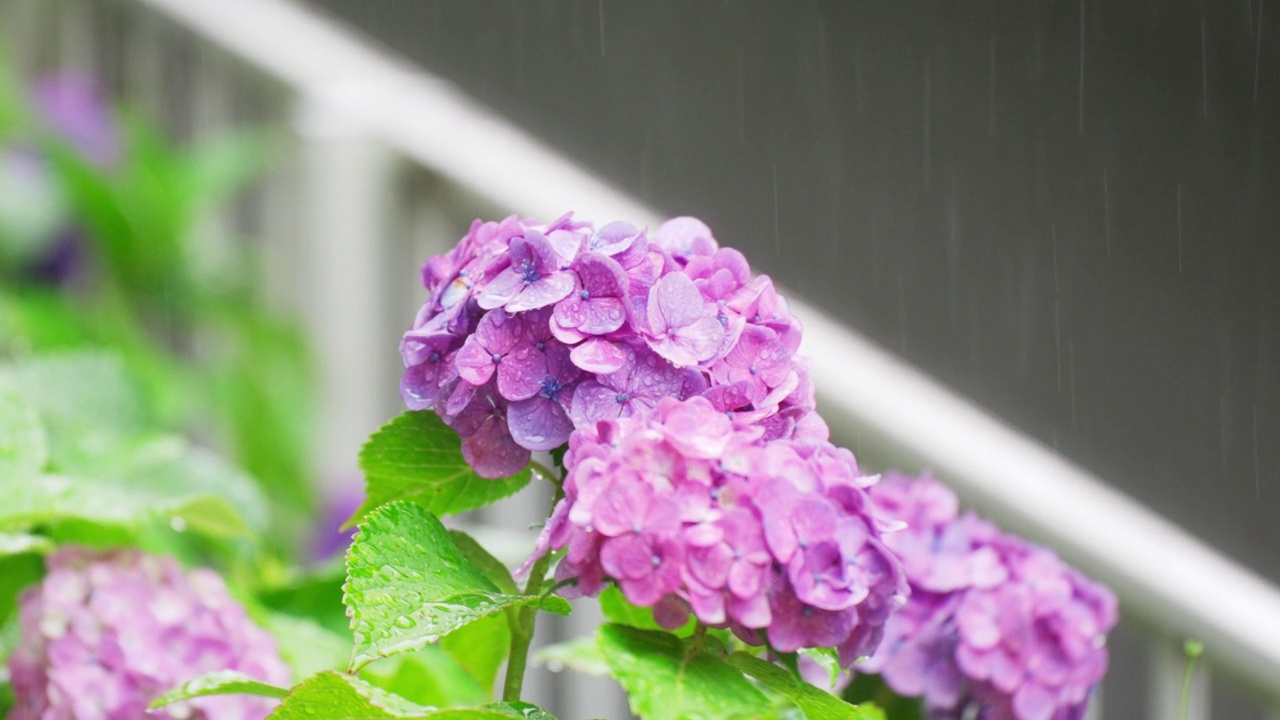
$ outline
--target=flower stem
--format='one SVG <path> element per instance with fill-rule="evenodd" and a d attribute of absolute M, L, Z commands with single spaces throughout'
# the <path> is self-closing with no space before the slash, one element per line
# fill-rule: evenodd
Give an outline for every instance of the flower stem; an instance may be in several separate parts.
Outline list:
<path fill-rule="evenodd" d="M 529 648 L 534 634 L 537 608 L 532 606 L 524 606 L 506 611 L 511 636 L 506 676 L 504 682 L 502 700 L 506 702 L 515 702 L 520 700 L 525 672 L 527 665 Z M 524 595 L 538 595 L 541 591 L 551 557 L 551 553 L 547 552 L 533 564 L 524 591 Z M 553 510 L 564 496 L 562 482 L 553 474 L 547 476 L 557 487 L 551 506 Z"/>

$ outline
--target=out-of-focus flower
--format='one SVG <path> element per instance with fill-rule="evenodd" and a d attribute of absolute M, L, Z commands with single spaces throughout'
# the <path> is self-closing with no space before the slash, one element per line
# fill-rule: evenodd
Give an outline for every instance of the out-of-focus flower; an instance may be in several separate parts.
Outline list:
<path fill-rule="evenodd" d="M 278 655 L 275 640 L 251 622 L 240 605 L 229 596 L 222 579 L 209 570 L 183 571 L 174 560 L 127 550 L 100 552 L 65 546 L 47 559 L 48 574 L 41 584 L 24 592 L 20 600 L 21 639 L 8 664 L 16 702 L 10 720 L 57 720 L 161 718 L 219 720 L 259 720 L 268 714 L 276 701 L 246 696 L 220 696 L 191 699 L 159 710 L 146 710 L 150 701 L 186 681 L 211 671 L 233 669 L 272 684 L 287 685 L 290 673 Z"/>
<path fill-rule="evenodd" d="M 400 387 L 408 408 L 433 409 L 464 438 L 464 449 L 479 475 L 499 478 L 523 468 L 531 452 L 559 447 L 574 428 L 652 408 L 662 398 L 705 394 L 719 412 L 764 429 L 766 438 L 826 439 L 826 426 L 812 413 L 814 402 L 804 359 L 796 356 L 801 330 L 766 276 L 752 278 L 744 257 L 732 249 L 720 248 L 705 225 L 690 217 L 667 221 L 652 237 L 623 221 L 596 228 L 567 216 L 544 226 L 512 217 L 495 224 L 477 221 L 454 249 L 425 263 L 421 276 L 430 296 L 400 344 L 406 369 Z M 483 430 L 484 441 L 470 439 Z"/>
<path fill-rule="evenodd" d="M 1107 665 L 1106 634 L 1118 619 L 1115 595 L 1062 562 L 1053 553 L 1002 532 L 971 514 L 959 514 L 955 494 L 934 480 L 891 477 L 869 491 L 881 513 L 906 521 L 907 529 L 886 537 L 886 543 L 901 557 L 913 593 L 905 607 L 887 622 L 885 642 L 860 671 L 879 672 L 891 688 L 906 696 L 922 696 L 936 718 L 976 717 L 985 720 L 1074 720 L 1083 717 L 1091 688 L 1104 676 Z"/>
<path fill-rule="evenodd" d="M 885 524 L 875 516 L 864 489 L 876 479 L 860 475 L 852 454 L 829 445 L 788 439 L 765 440 L 765 429 L 727 417 L 704 398 L 665 397 L 651 409 L 581 427 L 570 437 L 564 499 L 556 508 L 541 537 L 534 557 L 551 549 L 568 548 L 557 570 L 558 580 L 572 580 L 567 592 L 591 595 L 612 579 L 633 604 L 654 607 L 659 620 L 678 627 L 692 614 L 707 625 L 731 628 L 749 643 L 768 642 L 775 651 L 792 652 L 803 647 L 837 647 L 846 664 L 873 651 L 889 613 L 902 602 L 907 588 L 899 564 L 882 541 Z"/>
<path fill-rule="evenodd" d="M 0 252 L 13 258 L 28 277 L 56 284 L 74 278 L 83 265 L 82 230 L 69 224 L 66 203 L 43 157 L 30 142 L 19 140 L 0 150 L 0 236 L 3 240 Z M 120 153 L 119 134 L 97 83 L 87 75 L 66 73 L 40 77 L 30 87 L 30 99 L 35 118 L 47 132 L 61 140 L 90 163 L 102 168 L 109 168 L 118 161 Z"/>

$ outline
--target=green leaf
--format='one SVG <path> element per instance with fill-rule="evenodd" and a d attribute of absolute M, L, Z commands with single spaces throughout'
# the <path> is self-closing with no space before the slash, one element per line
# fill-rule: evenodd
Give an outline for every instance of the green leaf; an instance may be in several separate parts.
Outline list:
<path fill-rule="evenodd" d="M 609 620 L 636 628 L 669 632 L 681 637 L 691 636 L 696 626 L 696 621 L 692 616 L 685 625 L 678 629 L 670 631 L 658 624 L 654 618 L 652 609 L 633 605 L 616 585 L 610 585 L 599 597 L 601 611 Z"/>
<path fill-rule="evenodd" d="M 97 470 L 103 457 L 111 454 L 140 434 L 145 426 L 146 413 L 139 401 L 138 387 L 129 380 L 117 357 L 105 354 L 89 352 L 46 356 L 0 367 L 0 382 L 23 394 L 38 414 L 48 436 L 50 462 L 64 473 L 84 472 L 90 475 Z"/>
<path fill-rule="evenodd" d="M 548 645 L 535 652 L 534 658 L 536 662 L 554 672 L 567 668 L 579 673 L 592 676 L 610 676 L 610 669 L 595 637 L 581 637 L 569 641 Z"/>
<path fill-rule="evenodd" d="M 922 720 L 926 717 L 923 711 L 923 702 L 920 698 L 906 697 L 899 695 L 888 686 L 880 675 L 866 672 L 854 672 L 852 680 L 841 695 L 849 703 L 856 703 L 860 707 L 872 705 L 879 708 L 883 716 L 897 720 Z"/>
<path fill-rule="evenodd" d="M 48 462 L 48 450 L 45 432 L 35 408 L 17 389 L 0 387 L 0 478 L 24 481 L 40 473 Z"/>
<path fill-rule="evenodd" d="M 509 594 L 518 594 L 519 590 L 508 569 L 503 563 L 492 555 L 471 536 L 461 530 L 450 530 L 450 535 L 454 542 L 465 558 L 469 561 L 489 580 L 500 590 Z"/>
<path fill-rule="evenodd" d="M 268 684 L 239 672 L 228 670 L 222 670 L 209 673 L 193 679 L 152 701 L 148 708 L 153 709 L 194 698 L 215 695 L 239 694 L 273 698 L 283 698 L 290 693 L 287 689 Z"/>
<path fill-rule="evenodd" d="M 416 703 L 429 706 L 446 707 L 479 705 L 490 701 L 489 693 L 462 667 L 437 645 L 429 645 L 414 653 L 399 655 L 383 663 L 368 666 L 360 673 L 360 677 L 374 685 Z"/>
<path fill-rule="evenodd" d="M 685 641 L 668 633 L 649 631 L 618 624 L 607 624 L 599 629 L 599 645 L 612 674 L 628 692 L 632 711 L 645 720 L 693 720 L 729 718 L 756 718 L 769 715 L 771 710 L 768 700 L 736 669 L 717 656 L 700 649 L 695 642 Z"/>
<path fill-rule="evenodd" d="M 784 696 L 802 710 L 808 720 L 884 720 L 883 713 L 873 705 L 852 705 L 801 680 L 788 670 L 744 652 L 738 651 L 727 657 L 728 663 L 760 682 L 764 686 Z"/>
<path fill-rule="evenodd" d="M 331 672 L 322 672 L 305 680 L 293 689 L 276 710 L 269 716 L 268 720 L 397 720 L 404 718 L 415 720 L 508 720 L 512 718 L 524 718 L 528 720 L 556 720 L 544 710 L 525 703 L 496 703 L 474 707 L 442 710 L 417 704 L 394 695 L 352 676 Z"/>
<path fill-rule="evenodd" d="M 492 692 L 500 668 L 507 659 L 510 642 L 510 630 L 506 614 L 494 614 L 470 623 L 453 631 L 439 641 L 440 647 L 473 677 L 486 692 Z"/>
<path fill-rule="evenodd" d="M 380 657 L 416 650 L 476 620 L 512 607 L 533 606 L 563 615 L 571 610 L 567 601 L 555 596 L 529 596 L 505 594 L 464 556 L 439 520 L 420 506 L 404 501 L 382 507 L 367 518 L 348 552 L 344 598 L 356 642 L 349 670 L 353 671 Z"/>
<path fill-rule="evenodd" d="M 529 483 L 533 473 L 527 468 L 508 478 L 495 480 L 482 478 L 473 471 L 461 454 L 461 438 L 431 411 L 405 412 L 374 433 L 360 452 L 360 465 L 366 476 L 366 501 L 347 523 L 351 526 L 380 505 L 396 500 L 411 500 L 437 515 L 441 516 L 478 508 L 513 494 Z"/>
<path fill-rule="evenodd" d="M 266 625 L 278 641 L 281 656 L 294 671 L 294 677 L 306 677 L 322 670 L 338 670 L 344 668 L 350 656 L 351 641 L 347 632 L 338 634 L 320 625 L 311 619 L 281 612 L 268 612 Z"/>
<path fill-rule="evenodd" d="M 310 677 L 294 687 L 270 716 L 269 720 L 385 720 L 426 717 L 432 712 L 432 708 L 423 707 L 387 692 L 357 678 L 330 671 L 326 671 Z"/>

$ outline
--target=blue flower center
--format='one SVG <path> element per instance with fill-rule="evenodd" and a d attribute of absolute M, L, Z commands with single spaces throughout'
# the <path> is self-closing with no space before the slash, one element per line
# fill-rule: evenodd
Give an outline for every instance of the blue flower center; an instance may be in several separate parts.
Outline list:
<path fill-rule="evenodd" d="M 526 285 L 531 284 L 539 280 L 541 276 L 538 271 L 535 263 L 532 260 L 526 259 L 521 261 L 520 268 L 520 273 L 523 281 Z"/>
<path fill-rule="evenodd" d="M 552 400 L 556 400 L 559 394 L 564 388 L 560 381 L 552 376 L 548 375 L 542 383 L 542 388 L 539 394 L 543 397 Z"/>
<path fill-rule="evenodd" d="M 584 288 L 579 292 L 580 299 L 585 300 L 590 299 L 590 293 L 588 289 Z"/>
<path fill-rule="evenodd" d="M 656 554 L 652 555 L 650 560 L 652 566 L 656 568 L 661 565 L 662 560 L 660 556 Z"/>
<path fill-rule="evenodd" d="M 493 353 L 491 356 L 492 361 L 496 364 L 501 362 L 503 356 L 499 353 Z"/>
<path fill-rule="evenodd" d="M 749 368 L 749 370 L 750 374 L 754 375 L 758 373 L 758 369 L 756 365 L 752 364 Z"/>
<path fill-rule="evenodd" d="M 433 350 L 428 357 L 428 361 L 433 363 L 441 361 L 441 354 L 437 351 Z"/>
<path fill-rule="evenodd" d="M 807 618 L 811 617 L 814 613 L 814 608 L 805 604 L 802 611 L 802 615 Z"/>
<path fill-rule="evenodd" d="M 540 351 L 545 350 L 545 342 L 540 340 L 535 343 L 536 349 Z"/>
<path fill-rule="evenodd" d="M 616 396 L 617 403 L 622 404 L 628 402 L 631 397 L 631 394 L 627 392 L 619 392 Z"/>

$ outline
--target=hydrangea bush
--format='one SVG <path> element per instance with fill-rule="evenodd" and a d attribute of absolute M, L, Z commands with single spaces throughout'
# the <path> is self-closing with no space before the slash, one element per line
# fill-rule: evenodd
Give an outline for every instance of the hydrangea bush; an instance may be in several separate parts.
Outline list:
<path fill-rule="evenodd" d="M 39 585 L 25 591 L 20 600 L 20 641 L 8 664 L 16 702 L 9 716 L 10 720 L 74 720 L 82 718 L 171 718 L 185 720 L 256 720 L 266 716 L 275 702 L 251 696 L 197 697 L 148 713 L 151 700 L 199 674 L 228 669 L 267 683 L 287 685 L 291 674 L 279 656 L 274 638 L 249 620 L 243 608 L 229 596 L 221 577 L 207 569 L 186 573 L 173 559 L 126 550 L 96 552 L 68 545 L 47 558 L 48 573 Z"/>
<path fill-rule="evenodd" d="M 8 661 L 17 702 L 12 717 L 379 718 L 551 718 L 548 712 L 523 702 L 523 683 L 537 616 L 571 611 L 568 600 L 596 596 L 607 619 L 594 636 L 542 649 L 545 660 L 617 678 L 641 718 L 884 718 L 883 711 L 851 690 L 830 692 L 806 681 L 815 666 L 844 677 L 877 675 L 899 695 L 919 699 L 929 717 L 1028 720 L 1077 719 L 1106 666 L 1105 636 L 1117 617 L 1114 596 L 1052 555 L 958 509 L 955 495 L 933 480 L 879 479 L 829 439 L 800 348 L 803 329 L 773 285 L 693 218 L 675 218 L 650 232 L 619 221 L 597 227 L 568 215 L 548 224 L 514 218 L 475 224 L 454 249 L 423 266 L 426 301 L 399 345 L 405 368 L 400 388 L 408 410 L 374 433 L 359 456 L 367 493 L 348 523 L 359 527 L 336 581 L 321 568 L 297 574 L 263 561 L 245 571 L 243 546 L 213 545 L 239 561 L 236 586 L 268 624 L 300 680 L 290 688 L 273 644 L 207 571 L 183 572 L 174 561 L 128 551 L 58 550 L 20 601 L 21 640 Z M 251 535 L 254 528 L 231 524 L 246 508 L 226 501 L 224 523 L 207 523 L 209 497 L 171 492 L 141 501 L 126 519 L 101 515 L 101 505 L 61 507 L 53 497 L 54 515 L 0 514 L 0 541 L 17 532 L 38 553 L 63 540 L 43 526 L 68 514 L 79 522 L 123 523 L 137 543 L 156 519 L 178 532 L 199 518 L 198 535 Z M 465 532 L 447 527 L 441 518 L 485 507 L 535 481 L 550 483 L 554 497 L 533 549 L 514 573 Z M 67 483 L 55 414 L 26 399 L 5 410 L 5 372 L 0 371 L 0 445 L 14 437 L 23 478 Z M 334 618 L 339 581 L 344 617 Z"/>

